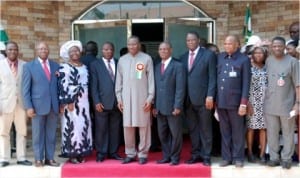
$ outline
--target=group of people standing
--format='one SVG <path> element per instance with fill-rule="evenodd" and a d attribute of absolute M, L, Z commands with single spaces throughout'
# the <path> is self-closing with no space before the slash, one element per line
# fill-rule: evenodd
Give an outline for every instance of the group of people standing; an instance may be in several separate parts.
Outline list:
<path fill-rule="evenodd" d="M 198 32 L 188 32 L 186 36 L 187 51 L 177 60 L 172 55 L 172 44 L 164 41 L 159 45 L 158 52 L 161 61 L 154 66 L 151 56 L 141 51 L 140 39 L 134 35 L 127 40 L 128 53 L 122 56 L 117 60 L 114 56 L 114 45 L 108 41 L 103 44 L 101 58 L 97 58 L 98 48 L 96 42 L 88 42 L 85 48 L 85 56 L 81 56 L 83 49 L 81 41 L 68 41 L 61 46 L 60 55 L 64 62 L 59 64 L 49 59 L 49 47 L 44 41 L 36 45 L 37 58 L 26 63 L 18 59 L 18 44 L 10 41 L 6 46 L 7 58 L 0 61 L 1 68 L 0 75 L 0 146 L 0 159 L 1 167 L 9 165 L 9 132 L 12 122 L 17 126 L 17 164 L 29 165 L 33 164 L 25 158 L 26 138 L 26 113 L 32 122 L 32 141 L 36 168 L 45 165 L 60 166 L 54 159 L 57 125 L 60 117 L 61 125 L 61 156 L 69 158 L 70 163 L 76 164 L 85 162 L 84 157 L 91 154 L 94 144 L 97 153 L 96 162 L 103 162 L 107 157 L 118 160 L 125 164 L 138 160 L 139 164 L 146 164 L 148 160 L 148 153 L 151 143 L 151 119 L 153 114 L 157 119 L 158 134 L 162 149 L 162 158 L 156 162 L 162 164 L 179 165 L 182 146 L 182 118 L 186 119 L 191 142 L 191 158 L 185 161 L 188 165 L 200 162 L 205 166 L 211 166 L 211 152 L 213 145 L 213 135 L 212 120 L 214 109 L 220 123 L 222 161 L 219 166 L 234 165 L 239 168 L 244 166 L 245 124 L 247 120 L 248 130 L 247 134 L 248 154 L 252 158 L 252 151 L 253 129 L 262 129 L 260 136 L 260 159 L 265 163 L 264 156 L 267 139 L 270 151 L 269 167 L 280 165 L 288 170 L 291 166 L 291 157 L 294 150 L 293 136 L 295 125 L 295 117 L 290 117 L 290 111 L 299 112 L 300 91 L 299 63 L 296 59 L 284 53 L 285 41 L 281 36 L 273 38 L 269 50 L 259 45 L 254 45 L 250 57 L 240 52 L 240 43 L 237 36 L 229 35 L 224 40 L 224 52 L 217 54 L 210 50 L 201 46 Z M 118 153 L 122 123 L 124 136 L 126 157 L 122 158 Z M 280 158 L 278 138 L 281 129 L 284 143 Z M 136 130 L 138 130 L 139 140 L 138 147 L 136 143 Z"/>

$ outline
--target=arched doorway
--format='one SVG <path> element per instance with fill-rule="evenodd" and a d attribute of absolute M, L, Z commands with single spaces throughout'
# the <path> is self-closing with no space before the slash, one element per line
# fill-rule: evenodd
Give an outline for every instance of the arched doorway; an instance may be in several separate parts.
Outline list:
<path fill-rule="evenodd" d="M 139 37 L 144 45 L 145 44 L 147 51 L 151 56 L 156 56 L 159 42 L 166 40 L 171 42 L 173 46 L 173 56 L 178 57 L 186 50 L 185 41 L 185 36 L 187 32 L 192 30 L 198 32 L 201 38 L 213 43 L 215 42 L 215 20 L 210 17 L 200 9 L 186 1 L 182 0 L 159 0 L 137 1 L 107 0 L 99 3 L 93 6 L 72 22 L 72 35 L 73 39 L 79 40 L 85 43 L 90 40 L 94 40 L 100 45 L 109 40 L 115 44 L 115 56 L 119 58 L 119 50 L 126 45 L 128 37 L 132 35 L 140 36 Z"/>

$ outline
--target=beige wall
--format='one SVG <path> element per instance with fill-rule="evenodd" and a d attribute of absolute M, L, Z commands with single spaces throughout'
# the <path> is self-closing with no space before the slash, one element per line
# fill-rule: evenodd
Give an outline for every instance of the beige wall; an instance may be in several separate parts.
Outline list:
<path fill-rule="evenodd" d="M 65 41 L 71 39 L 71 21 L 77 17 L 87 9 L 97 2 L 95 1 L 44 1 L 2 1 L 0 3 L 0 12 L 1 24 L 6 30 L 11 40 L 16 41 L 19 45 L 22 59 L 31 60 L 34 56 L 34 47 L 36 42 L 42 40 L 48 42 L 51 52 L 51 57 L 59 61 L 59 46 Z M 223 40 L 227 34 L 235 34 L 240 36 L 242 41 L 242 35 L 246 3 L 250 4 L 252 12 L 252 28 L 254 33 L 264 38 L 270 39 L 276 35 L 280 35 L 288 39 L 289 38 L 288 27 L 293 21 L 299 20 L 299 1 L 210 1 L 188 1 L 198 7 L 216 20 L 216 42 L 222 50 Z"/>

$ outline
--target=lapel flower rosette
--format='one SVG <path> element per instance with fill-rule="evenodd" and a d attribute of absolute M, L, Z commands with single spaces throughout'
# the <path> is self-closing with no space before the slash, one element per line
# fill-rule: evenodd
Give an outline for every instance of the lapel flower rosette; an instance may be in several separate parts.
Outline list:
<path fill-rule="evenodd" d="M 145 65 L 144 64 L 139 62 L 139 63 L 136 64 L 136 75 L 137 79 L 141 79 L 142 77 L 142 73 L 145 68 Z"/>

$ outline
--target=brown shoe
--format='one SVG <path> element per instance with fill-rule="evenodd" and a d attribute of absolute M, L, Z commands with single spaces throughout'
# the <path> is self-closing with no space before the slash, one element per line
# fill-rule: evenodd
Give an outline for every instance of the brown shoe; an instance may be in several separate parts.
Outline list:
<path fill-rule="evenodd" d="M 36 160 L 34 165 L 36 166 L 34 167 L 43 167 L 43 165 L 42 161 L 38 160 Z"/>
<path fill-rule="evenodd" d="M 45 165 L 47 165 L 55 167 L 59 167 L 61 165 L 54 160 L 45 160 Z"/>

